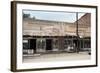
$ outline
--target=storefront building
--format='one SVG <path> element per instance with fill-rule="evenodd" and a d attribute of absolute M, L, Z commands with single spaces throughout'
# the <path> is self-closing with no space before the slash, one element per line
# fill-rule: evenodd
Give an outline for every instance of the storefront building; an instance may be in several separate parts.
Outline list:
<path fill-rule="evenodd" d="M 49 53 L 58 52 L 75 52 L 86 51 L 90 49 L 91 47 L 91 32 L 90 32 L 91 30 L 90 15 L 91 14 L 87 13 L 79 19 L 77 19 L 79 20 L 73 23 L 71 23 L 56 21 L 40 20 L 39 19 L 25 18 L 23 20 L 23 54 L 24 54 L 33 53 L 31 54 L 40 53 L 47 53 L 51 52 Z M 79 25 L 78 26 L 78 27 L 75 26 Z M 78 32 L 78 36 L 77 34 Z"/>

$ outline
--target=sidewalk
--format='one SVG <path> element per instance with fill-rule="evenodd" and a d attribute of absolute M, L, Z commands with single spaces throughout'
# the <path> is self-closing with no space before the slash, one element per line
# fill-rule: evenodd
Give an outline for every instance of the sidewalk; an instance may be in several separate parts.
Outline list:
<path fill-rule="evenodd" d="M 77 53 L 55 53 L 49 54 L 51 53 L 45 54 L 39 54 L 35 55 L 25 56 L 23 58 L 23 62 L 26 63 L 39 62 L 48 62 L 51 61 L 49 62 L 54 61 L 67 61 L 71 60 L 69 61 L 76 60 L 87 60 L 91 58 L 91 55 L 87 55 L 89 54 L 86 52 L 81 52 Z"/>

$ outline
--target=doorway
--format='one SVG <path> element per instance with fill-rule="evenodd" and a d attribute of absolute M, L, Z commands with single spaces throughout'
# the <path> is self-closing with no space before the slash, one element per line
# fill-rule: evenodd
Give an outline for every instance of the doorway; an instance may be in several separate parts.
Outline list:
<path fill-rule="evenodd" d="M 36 52 L 36 39 L 30 39 L 30 49 L 33 49 L 35 54 Z"/>
<path fill-rule="evenodd" d="M 47 52 L 49 49 L 51 52 L 52 48 L 52 39 L 46 39 L 46 48 Z"/>

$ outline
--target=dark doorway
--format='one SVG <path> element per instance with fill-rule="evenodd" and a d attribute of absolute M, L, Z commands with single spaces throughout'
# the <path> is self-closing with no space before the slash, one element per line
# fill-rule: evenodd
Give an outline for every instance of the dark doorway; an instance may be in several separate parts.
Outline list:
<path fill-rule="evenodd" d="M 46 50 L 52 50 L 52 39 L 46 39 Z"/>
<path fill-rule="evenodd" d="M 76 52 L 79 52 L 80 48 L 80 41 L 77 39 L 73 40 L 73 43 L 75 43 L 75 48 Z"/>
<path fill-rule="evenodd" d="M 36 52 L 36 39 L 30 39 L 30 49 L 33 49 L 35 54 Z"/>

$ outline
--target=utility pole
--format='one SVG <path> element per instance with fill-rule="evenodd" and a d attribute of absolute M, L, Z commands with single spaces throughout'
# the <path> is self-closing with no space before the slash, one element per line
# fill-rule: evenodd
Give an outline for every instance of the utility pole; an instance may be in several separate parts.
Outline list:
<path fill-rule="evenodd" d="M 76 37 L 77 43 L 76 48 L 76 52 L 79 53 L 79 40 L 78 27 L 79 27 L 78 24 L 78 12 L 76 12 Z"/>

